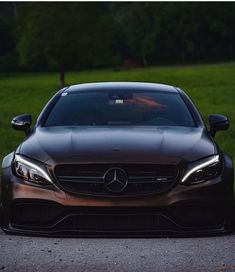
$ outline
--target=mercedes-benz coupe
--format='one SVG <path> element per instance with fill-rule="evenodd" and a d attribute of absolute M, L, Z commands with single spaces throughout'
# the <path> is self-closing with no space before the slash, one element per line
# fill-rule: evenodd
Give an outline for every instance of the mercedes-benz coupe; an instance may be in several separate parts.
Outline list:
<path fill-rule="evenodd" d="M 12 126 L 17 130 L 24 130 L 26 137 L 16 150 L 5 157 L 2 164 L 2 173 L 0 197 L 1 207 L 1 224 L 4 231 L 10 233 L 69 236 L 92 235 L 104 236 L 111 235 L 173 235 L 210 234 L 231 232 L 233 228 L 234 204 L 233 177 L 233 160 L 219 148 L 214 139 L 216 132 L 230 127 L 228 117 L 216 114 L 209 115 L 209 128 L 207 128 L 199 112 L 189 97 L 179 88 L 162 84 L 126 82 L 111 82 L 109 83 L 94 83 L 73 85 L 58 91 L 45 107 L 33 127 L 31 115 L 18 115 L 12 121 Z"/>

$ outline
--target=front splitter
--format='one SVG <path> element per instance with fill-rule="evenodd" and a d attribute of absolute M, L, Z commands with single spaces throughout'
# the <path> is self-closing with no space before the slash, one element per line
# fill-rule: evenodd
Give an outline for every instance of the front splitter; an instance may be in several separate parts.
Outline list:
<path fill-rule="evenodd" d="M 108 230 L 103 231 L 97 230 L 98 231 L 91 230 L 93 231 L 83 230 L 65 230 L 67 229 L 61 230 L 37 230 L 21 229 L 9 226 L 2 228 L 4 232 L 8 234 L 21 235 L 33 236 L 42 237 L 60 237 L 71 238 L 75 237 L 82 238 L 163 238 L 170 237 L 174 238 L 179 237 L 198 237 L 215 236 L 220 235 L 229 234 L 223 226 L 219 226 L 214 228 L 208 229 L 198 229 L 184 230 L 186 229 L 178 230 L 162 230 L 140 231 L 142 230 L 136 231 L 106 231 Z"/>

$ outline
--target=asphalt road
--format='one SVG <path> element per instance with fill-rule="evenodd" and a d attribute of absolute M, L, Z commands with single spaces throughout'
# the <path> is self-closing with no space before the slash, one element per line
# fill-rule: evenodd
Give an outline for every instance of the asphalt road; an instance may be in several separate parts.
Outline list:
<path fill-rule="evenodd" d="M 80 271 L 103 271 L 136 271 L 134 272 L 155 271 L 159 272 L 164 271 L 170 272 L 185 271 L 215 271 L 228 272 L 235 271 L 235 235 L 201 238 L 189 238 L 123 239 L 119 238 L 115 239 L 105 239 L 101 238 L 97 239 L 65 238 L 44 238 L 30 237 L 7 235 L 0 231 L 0 271 L 44 271 L 64 271 Z"/>

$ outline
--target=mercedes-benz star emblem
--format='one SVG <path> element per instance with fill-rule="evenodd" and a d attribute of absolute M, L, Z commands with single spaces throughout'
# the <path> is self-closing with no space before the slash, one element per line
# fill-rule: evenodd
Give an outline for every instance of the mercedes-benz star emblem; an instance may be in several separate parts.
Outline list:
<path fill-rule="evenodd" d="M 108 169 L 104 176 L 104 184 L 108 191 L 115 193 L 118 193 L 122 191 L 126 188 L 128 182 L 128 178 L 127 174 L 123 169 L 119 168 L 112 168 Z"/>

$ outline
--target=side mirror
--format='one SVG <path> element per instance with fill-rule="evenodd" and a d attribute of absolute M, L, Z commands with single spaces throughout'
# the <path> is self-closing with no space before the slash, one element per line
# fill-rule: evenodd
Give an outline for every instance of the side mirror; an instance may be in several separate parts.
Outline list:
<path fill-rule="evenodd" d="M 208 116 L 210 127 L 210 135 L 211 133 L 212 137 L 215 137 L 216 132 L 221 130 L 225 130 L 229 128 L 230 124 L 229 120 L 226 116 L 217 114 L 212 114 Z"/>
<path fill-rule="evenodd" d="M 28 135 L 29 135 L 31 131 L 32 117 L 31 115 L 21 115 L 14 117 L 12 121 L 11 122 L 12 127 L 16 130 L 20 130 L 25 131 L 25 134 Z"/>

